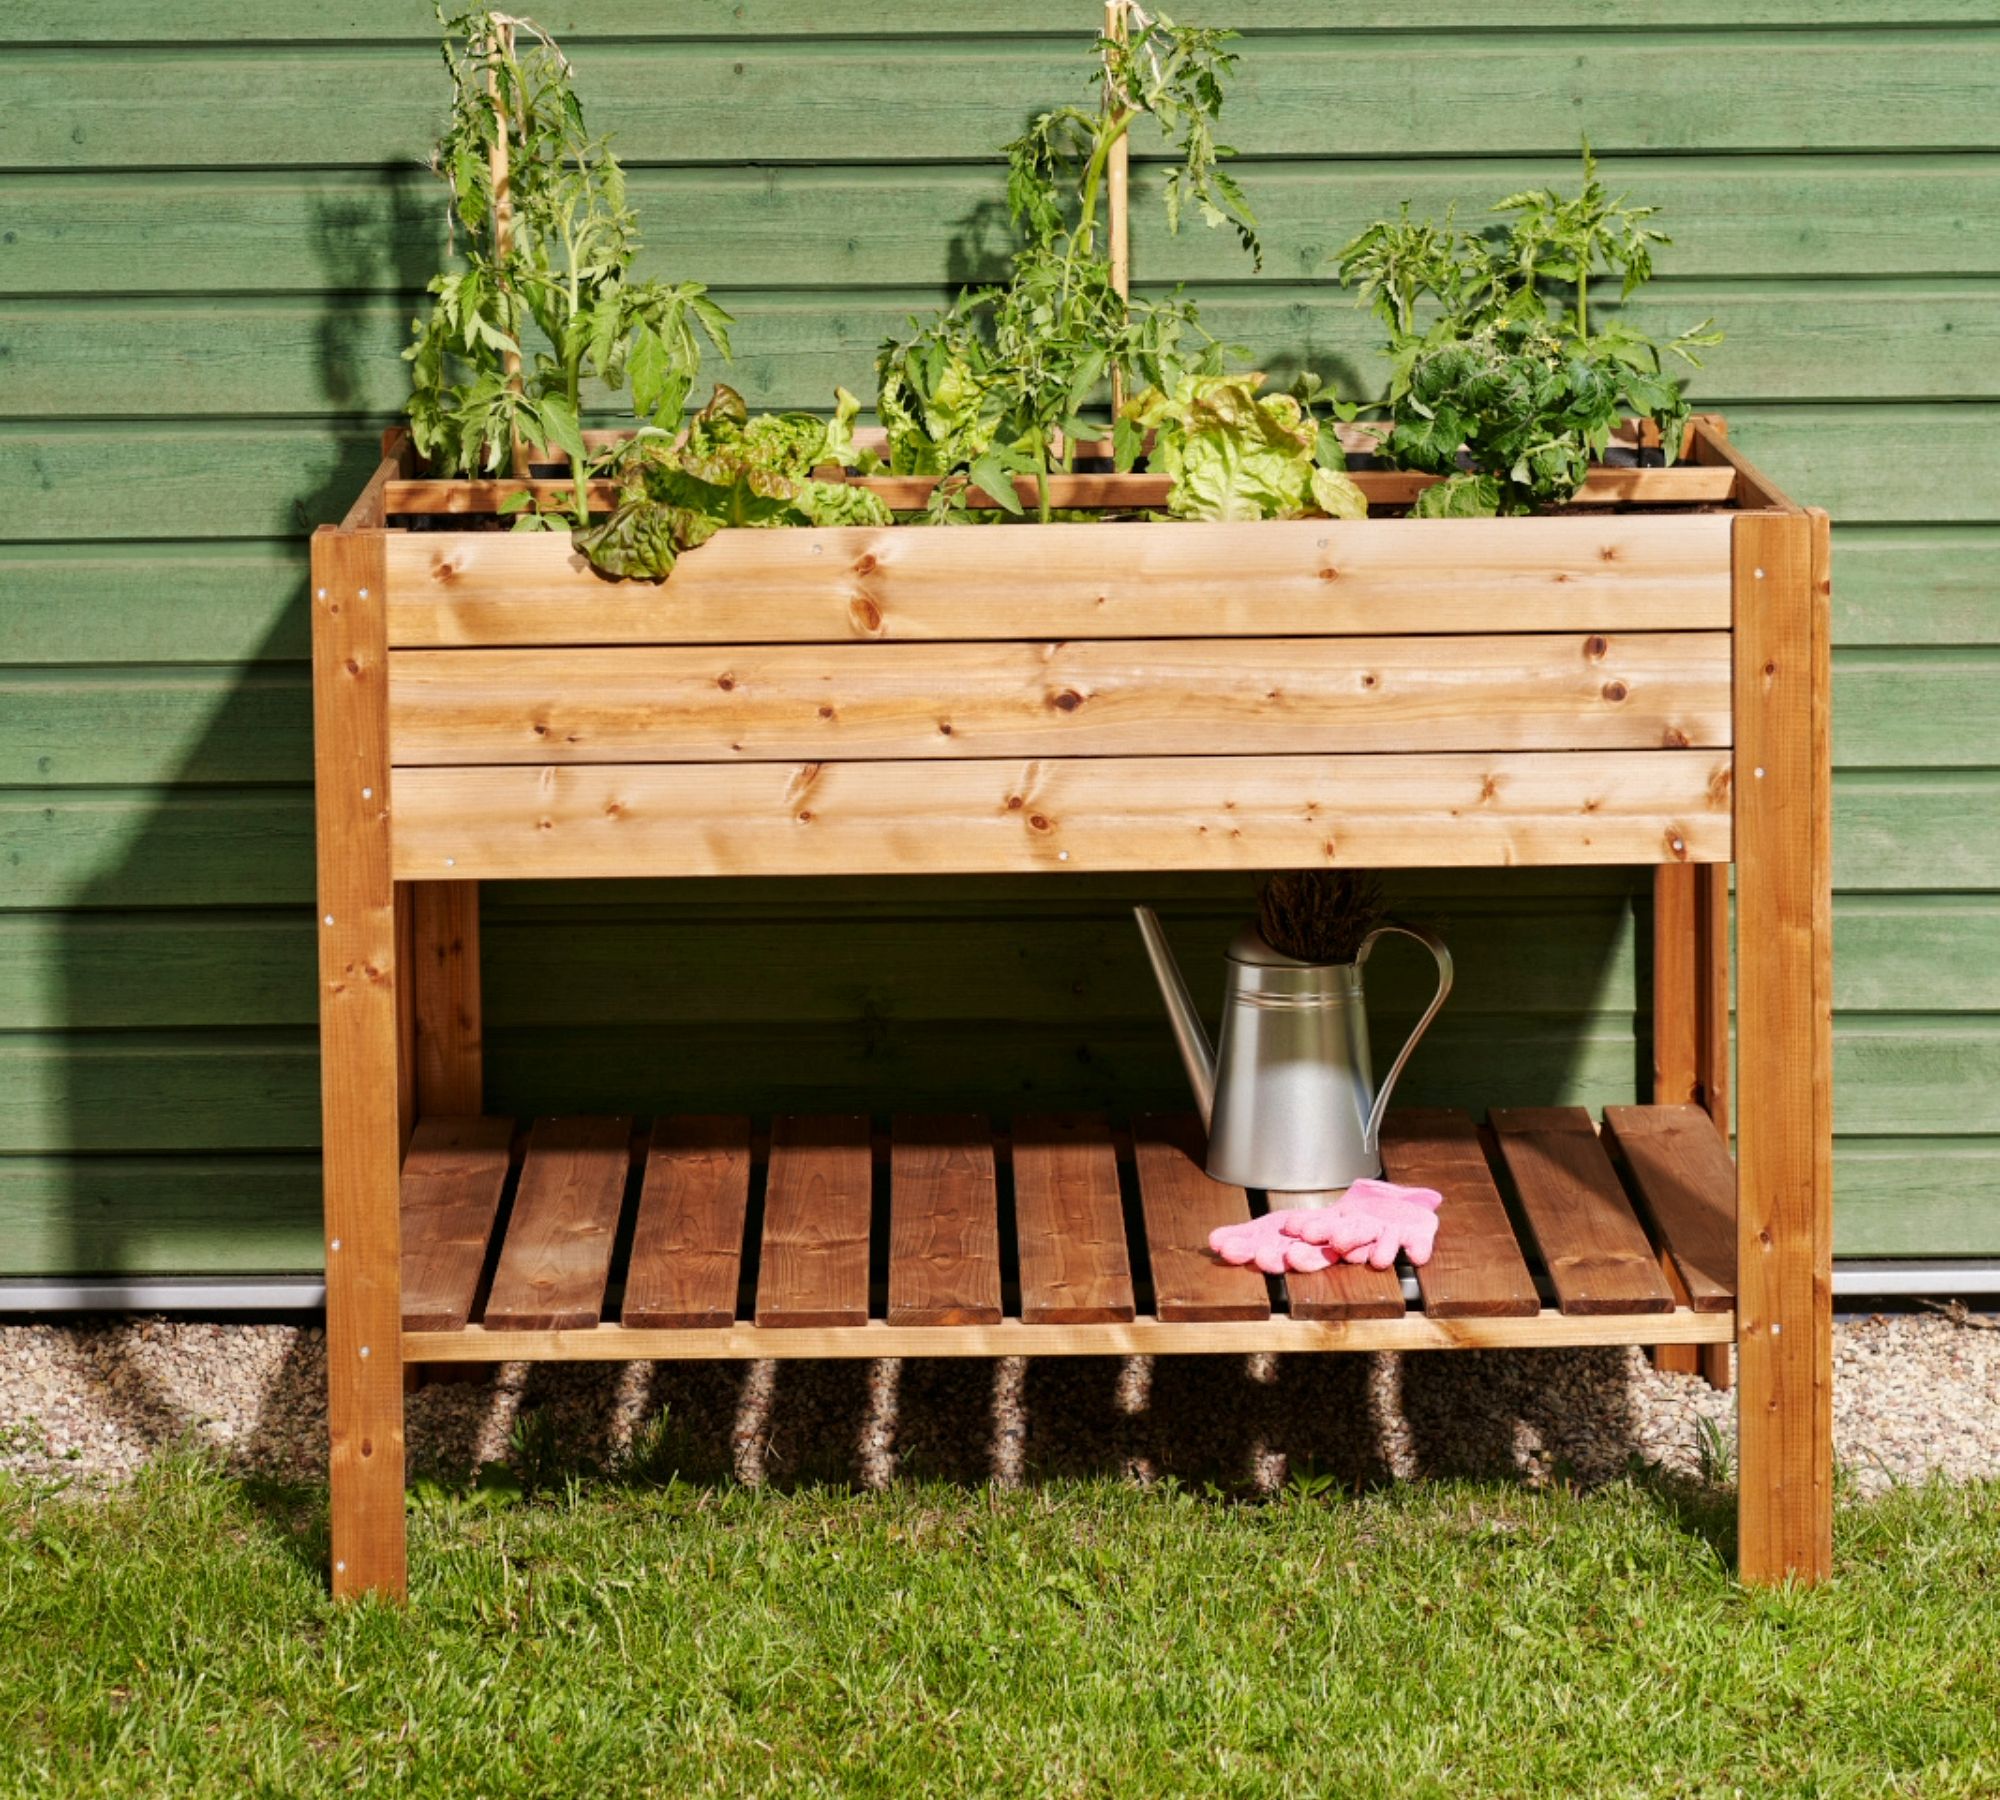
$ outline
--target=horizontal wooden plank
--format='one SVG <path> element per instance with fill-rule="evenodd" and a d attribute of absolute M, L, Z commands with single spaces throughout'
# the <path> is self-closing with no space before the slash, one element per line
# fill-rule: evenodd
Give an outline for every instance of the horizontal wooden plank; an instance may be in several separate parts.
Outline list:
<path fill-rule="evenodd" d="M 1204 725 L 1223 730 L 1238 753 L 1387 748 L 1401 730 L 1433 749 L 1627 748 L 1728 742 L 1727 639 L 1706 634 L 1619 633 L 1576 638 L 1245 640 L 1220 653 L 1194 642 L 813 649 L 731 646 L 708 650 L 397 653 L 391 684 L 398 762 L 740 760 L 1171 752 Z M 304 670 L 169 666 L 19 669 L 0 674 L 0 786 L 297 784 L 310 776 L 310 691 Z M 1840 652 L 1835 669 L 1836 766 L 1916 769 L 1989 766 L 1992 748 L 1962 721 L 1976 716 L 2000 673 L 2000 652 L 1971 646 Z"/>
<path fill-rule="evenodd" d="M 1245 1190 L 1211 1178 L 1205 1171 L 1206 1139 L 1201 1123 L 1191 1115 L 1176 1114 L 1135 1119 L 1132 1130 L 1149 1268 L 1156 1310 L 1162 1321 L 1199 1322 L 1265 1319 L 1271 1310 L 1266 1279 L 1255 1268 L 1223 1264 L 1207 1246 L 1211 1231 L 1250 1220 Z"/>
<path fill-rule="evenodd" d="M 419 1121 L 404 1159 L 401 1188 L 401 1316 L 404 1330 L 453 1330 L 463 1328 L 471 1313 L 490 1245 L 508 1171 L 513 1122 L 503 1118 L 433 1118 Z"/>
<path fill-rule="evenodd" d="M 218 664 L 301 661 L 305 651 L 304 562 L 298 546 L 280 542 L 170 543 L 21 547 L 0 554 L 0 664 Z M 2000 587 L 1987 573 L 2000 554 L 2000 529 L 1981 526 L 1835 525 L 1835 643 L 1858 646 L 2000 644 Z M 1837 725 L 1846 726 L 1864 700 L 1848 694 L 1836 709 Z"/>
<path fill-rule="evenodd" d="M 1675 1302 L 1629 1201 L 1583 1108 L 1494 1109 L 1490 1117 L 1505 1164 L 1514 1184 L 1522 1216 L 1565 1314 L 1668 1313 Z"/>
<path fill-rule="evenodd" d="M 53 422 L 0 424 L 0 478 L 22 501 L 0 530 L 13 542 L 116 541 L 281 536 L 341 515 L 379 460 L 378 433 L 329 420 L 57 425 Z M 1825 506 L 1847 523 L 1916 524 L 1993 523 L 2000 515 L 2000 406 L 1989 404 L 1760 404 L 1729 404 L 1732 432 L 1758 464 L 1798 501 Z M 127 475 L 116 516 L 108 516 L 97 496 L 97 476 L 114 465 Z M 593 607 L 617 629 L 619 607 L 599 582 Z M 1562 628 L 1572 620 L 1535 613 L 1520 620 L 1521 629 Z M 1671 619 L 1652 617 L 1609 620 L 1617 628 L 1667 627 Z M 1680 622 L 1693 627 L 1719 626 L 1720 619 L 1684 615 Z M 1298 627 L 1276 616 L 1260 629 L 1273 633 Z M 1363 629 L 1392 630 L 1404 623 L 1390 615 Z M 457 635 L 430 642 L 509 641 Z M 629 626 L 608 641 L 631 641 Z M 710 641 L 741 639 L 741 630 Z M 1040 635 L 1005 629 L 995 635 Z"/>
<path fill-rule="evenodd" d="M 0 1153 L 163 1151 L 199 1153 L 306 1149 L 320 1141 L 317 1035 L 307 1027 L 281 1031 L 189 1034 L 138 1032 L 13 1033 L 0 1036 Z"/>
<path fill-rule="evenodd" d="M 105 1155 L 0 1155 L 0 1277 L 317 1274 L 322 1264 L 321 1176 L 317 1155 L 229 1155 L 210 1152 L 185 1156 Z"/>
<path fill-rule="evenodd" d="M 538 1118 L 531 1131 L 483 1319 L 497 1330 L 558 1330 L 590 1328 L 599 1322 L 630 1164 L 631 1119 L 622 1117 Z"/>
<path fill-rule="evenodd" d="M 758 1326 L 790 1329 L 861 1326 L 869 1318 L 869 1256 L 872 1192 L 870 1128 L 866 1115 L 780 1116 L 773 1120 L 765 1189 L 762 1243 L 754 1314 Z"/>
<path fill-rule="evenodd" d="M 21 174 L 9 180 L 8 244 L 0 245 L 0 294 L 334 294 L 292 304 L 341 321 L 340 358 L 330 365 L 315 345 L 307 363 L 328 390 L 392 379 L 360 352 L 369 332 L 348 296 L 416 291 L 445 257 L 446 236 L 436 180 L 416 164 L 352 170 Z M 1657 207 L 1675 242 L 1660 262 L 1667 279 L 2000 275 L 2000 171 L 1987 155 L 1903 155 L 1603 156 L 1604 181 Z M 804 269 L 818 289 L 940 288 L 1003 275 L 1010 241 L 990 216 L 999 188 L 991 165 L 875 166 L 847 149 L 848 161 L 822 166 L 634 168 L 629 193 L 643 221 L 659 221 L 634 265 L 639 275 L 678 279 L 693 271 L 719 290 L 797 289 Z M 1265 247 L 1264 282 L 1326 280 L 1338 248 L 1372 219 L 1393 214 L 1406 198 L 1419 217 L 1575 177 L 1575 158 L 1451 158 L 1264 161 L 1245 173 Z M 1140 165 L 1133 180 L 1132 254 L 1138 278 L 1240 283 L 1250 268 L 1231 234 L 1192 229 L 1170 237 L 1158 202 L 1159 171 Z M 767 322 L 742 344 L 745 369 L 761 371 Z M 874 293 L 851 293 L 848 302 L 865 313 L 877 304 Z M 835 346 L 858 351 L 858 335 L 841 330 Z"/>
<path fill-rule="evenodd" d="M 486 1018 L 495 1029 L 634 1024 L 683 1032 L 720 1017 L 775 1028 L 860 1021 L 1137 1024 L 1155 1021 L 1159 1000 L 1124 907 L 1112 898 L 1080 917 L 1044 884 L 1025 900 L 996 899 L 981 915 L 910 907 L 895 886 L 877 886 L 873 916 L 854 911 L 816 923 L 787 915 L 742 917 L 740 899 L 703 887 L 715 916 L 694 920 L 683 907 L 600 915 L 584 911 L 484 925 Z M 0 913 L 0 1031 L 309 1026 L 315 1018 L 312 923 L 297 909 L 285 912 Z M 1451 1016 L 1566 1021 L 1589 1013 L 1629 1014 L 1645 1001 L 1634 960 L 1639 921 L 1622 897 L 1417 901 L 1459 959 Z M 1836 900 L 1836 1003 L 1841 1012 L 2000 1012 L 2000 898 L 1914 895 L 1843 895 Z M 1370 964 L 1370 1005 L 1381 1017 L 1411 1015 L 1429 996 L 1428 960 L 1390 940 Z M 1196 913 L 1170 906 L 1168 930 L 1188 967 L 1213 967 L 1249 909 L 1246 901 Z M 794 957 L 808 960 L 815 979 L 800 983 L 790 971 Z"/>
<path fill-rule="evenodd" d="M 984 1115 L 897 1114 L 891 1126 L 887 1318 L 894 1325 L 994 1325 L 1003 1318 L 996 1172 L 991 1125 Z"/>
<path fill-rule="evenodd" d="M 174 911 L 137 915 L 126 913 L 0 913 L 0 1030 L 310 1025 L 316 1017 L 315 938 L 310 914 L 296 908 L 284 912 Z"/>
<path fill-rule="evenodd" d="M 23 786 L 150 784 L 298 784 L 311 779 L 311 684 L 305 670 L 168 668 L 147 670 L 14 670 L 0 676 L 0 784 Z"/>
<path fill-rule="evenodd" d="M 725 1330 L 637 1332 L 607 1326 L 594 1331 L 405 1333 L 402 1348 L 406 1360 L 427 1362 L 841 1359 L 956 1356 L 1102 1356 L 1577 1347 L 1595 1345 L 1734 1342 L 1735 1315 L 1691 1312 L 1572 1317 L 1548 1310 L 1532 1318 L 1431 1320 L 1414 1309 L 1399 1319 L 1302 1320 L 1279 1316 L 1251 1320 L 1165 1321 L 1146 1315 L 1126 1323 L 1030 1326 L 1016 1320 L 985 1326 L 892 1327 L 882 1320 L 850 1327 L 770 1328 L 740 1323 Z"/>
<path fill-rule="evenodd" d="M 1432 1188 L 1443 1196 L 1438 1234 L 1430 1260 L 1417 1272 L 1425 1313 L 1432 1318 L 1529 1316 L 1541 1311 L 1537 1292 L 1471 1116 L 1462 1111 L 1400 1107 L 1389 1112 L 1380 1135 L 1383 1170 L 1389 1180 L 1409 1186 Z"/>
<path fill-rule="evenodd" d="M 18 418 L 233 416 L 305 417 L 397 412 L 408 399 L 408 367 L 400 358 L 417 300 L 320 297 L 76 301 L 68 295 L 0 304 L 0 350 L 17 372 L 4 397 L 5 414 Z M 1694 379 L 1695 392 L 1736 403 L 1818 399 L 1951 400 L 1999 397 L 2000 310 L 1993 281 L 1928 279 L 1697 284 L 1668 281 L 1623 308 L 1604 309 L 1664 338 L 1712 316 L 1728 333 Z M 813 293 L 718 289 L 717 298 L 735 315 L 738 358 L 726 375 L 763 405 L 827 408 L 837 384 L 872 398 L 879 343 L 940 303 L 946 284 Z M 1314 366 L 1348 393 L 1378 393 L 1387 383 L 1381 328 L 1325 270 L 1318 280 L 1238 286 L 1190 284 L 1205 325 L 1277 370 Z M 389 496 L 392 514 L 492 510 L 493 501 L 432 494 L 422 485 L 397 484 Z M 1638 472 L 1651 485 L 1632 499 L 1715 498 L 1691 470 Z M 585 404 L 616 416 L 629 404 L 597 384 L 586 384 Z M 923 505 L 928 483 L 879 490 L 895 508 Z M 1386 477 L 1361 478 L 1370 498 L 1386 504 L 1409 498 Z M 337 363 L 323 353 L 330 332 L 342 343 Z M 1161 505 L 1164 491 L 1133 496 L 1129 503 Z M 1090 496 L 1057 497 L 1057 504 L 1097 504 Z M 594 492 L 593 505 L 610 505 L 609 489 Z"/>
<path fill-rule="evenodd" d="M 1531 33 L 1312 32 L 1245 41 L 1241 84 L 1229 104 L 1228 135 L 1245 155 L 1561 154 L 1582 126 L 1609 150 L 1795 151 L 1814 148 L 1960 150 L 1994 145 L 1995 38 L 1976 28 L 1810 31 Z M 628 160 L 738 162 L 815 162 L 840 141 L 866 141 L 881 159 L 927 163 L 992 152 L 1038 107 L 1088 94 L 1089 67 L 1072 30 L 1061 39 L 934 41 L 917 39 L 604 44 L 578 66 L 594 129 L 611 132 Z M 415 43 L 172 55 L 134 46 L 16 52 L 14 100 L 0 120 L 0 168 L 393 166 L 423 158 L 437 130 L 439 80 L 433 54 Z M 215 117 L 230 119 L 229 133 L 202 130 Z"/>
<path fill-rule="evenodd" d="M 501 533 L 409 534 L 388 539 L 389 639 L 398 647 L 604 643 L 1348 635 L 1376 633 L 1727 628 L 1728 516 L 1555 518 L 1495 522 L 1448 520 L 1073 524 L 1014 528 L 1003 558 L 985 533 L 957 527 L 724 532 L 681 560 L 664 584 L 602 582 L 561 540 Z"/>
<path fill-rule="evenodd" d="M 392 652 L 389 683 L 391 757 L 398 765 L 829 760 L 1025 756 L 1381 751 L 1419 744 L 1429 750 L 1714 747 L 1730 740 L 1730 656 L 1727 632 L 1611 635 L 1204 640 Z M 7 727 L 0 724 L 0 772 L 6 768 Z"/>
<path fill-rule="evenodd" d="M 112 547 L 87 542 L 0 552 L 0 664 L 228 664 L 303 661 L 309 650 L 305 596 L 307 569 L 303 543 L 266 542 Z"/>
<path fill-rule="evenodd" d="M 1019 1316 L 1029 1325 L 1127 1321 L 1135 1317 L 1135 1298 L 1115 1148 L 1109 1125 L 1100 1115 L 1031 1114 L 1012 1121 L 1011 1166 L 1021 1299 Z"/>
<path fill-rule="evenodd" d="M 736 1315 L 751 1170 L 751 1122 L 743 1117 L 673 1116 L 655 1121 L 640 1197 L 621 1311 L 621 1322 L 632 1328 L 693 1328 L 726 1326 Z"/>
<path fill-rule="evenodd" d="M 810 0 L 681 0 L 669 17 L 648 0 L 607 0 L 585 7 L 558 2 L 538 16 L 571 49 L 603 40 L 752 40 L 789 37 L 920 38 L 1047 36 L 1070 41 L 1078 30 L 1071 0 L 1024 0 L 993 15 L 940 9 L 924 0 L 880 0 L 862 13 L 827 8 Z M 1778 24 L 1842 25 L 1985 23 L 1991 17 L 1981 0 L 1739 0 L 1626 0 L 1614 17 L 1596 0 L 1515 0 L 1508 12 L 1509 26 L 1574 28 Z M 175 9 L 173 38 L 185 43 L 394 42 L 430 44 L 435 32 L 396 0 L 351 0 L 307 14 L 271 10 L 257 0 L 194 0 Z M 102 0 L 83 13 L 59 0 L 20 0 L 0 42 L 78 44 L 150 43 L 161 38 L 159 15 L 141 0 Z M 1347 30 L 1477 28 L 1491 25 L 1491 11 L 1460 0 L 1368 0 L 1342 9 L 1337 19 Z M 1328 17 L 1316 0 L 1261 0 L 1254 10 L 1221 8 L 1207 16 L 1263 35 L 1326 26 Z"/>
<path fill-rule="evenodd" d="M 312 815 L 310 790 L 172 793 L 139 788 L 34 793 L 0 792 L 0 865 L 8 875 L 0 887 L 0 910 L 71 906 L 154 908 L 312 903 Z"/>
<path fill-rule="evenodd" d="M 1605 1108 L 1603 1141 L 1620 1160 L 1627 1192 L 1637 1203 L 1656 1245 L 1670 1256 L 1688 1303 L 1698 1311 L 1726 1311 L 1734 1307 L 1737 1288 L 1737 1174 L 1727 1146 L 1707 1113 L 1698 1106 L 1679 1104 Z"/>
<path fill-rule="evenodd" d="M 1835 646 L 1942 645 L 2000 645 L 2000 585 L 1990 574 L 2000 553 L 2000 533 L 1984 525 L 1917 526 L 1836 524 L 1833 534 L 1833 629 Z"/>
<path fill-rule="evenodd" d="M 608 765 L 511 768 L 415 768 L 398 771 L 394 863 L 397 879 L 748 873 L 859 873 L 1142 868 L 1251 868 L 1313 863 L 1372 867 L 1727 860 L 1732 832 L 1727 756 L 1710 750 L 1360 757 L 1105 758 L 1034 762 Z"/>

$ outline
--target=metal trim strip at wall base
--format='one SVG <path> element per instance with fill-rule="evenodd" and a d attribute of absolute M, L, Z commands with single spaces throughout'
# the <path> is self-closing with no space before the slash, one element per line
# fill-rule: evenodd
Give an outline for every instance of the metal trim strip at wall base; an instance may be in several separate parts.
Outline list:
<path fill-rule="evenodd" d="M 326 1289 L 320 1276 L 303 1276 L 94 1278 L 90 1279 L 0 1278 L 0 1316 L 104 1314 L 258 1315 L 322 1312 Z M 1924 1297 L 1945 1299 L 2000 1295 L 2000 1259 L 1854 1259 L 1835 1263 L 1834 1295 L 1841 1299 Z M 1416 1283 L 1406 1276 L 1403 1284 L 1408 1304 L 1421 1302 Z"/>

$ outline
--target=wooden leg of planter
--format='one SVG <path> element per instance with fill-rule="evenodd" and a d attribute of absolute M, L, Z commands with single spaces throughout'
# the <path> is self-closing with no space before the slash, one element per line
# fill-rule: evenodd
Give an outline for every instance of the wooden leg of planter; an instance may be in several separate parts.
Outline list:
<path fill-rule="evenodd" d="M 1739 1571 L 1746 1583 L 1823 1579 L 1830 1573 L 1832 1504 L 1831 1313 L 1831 842 L 1829 589 L 1824 514 L 1742 514 L 1734 525 L 1737 918 L 1743 951 L 1737 981 L 1739 1232 Z"/>
<path fill-rule="evenodd" d="M 1694 965 L 1696 981 L 1696 1100 L 1705 1106 L 1726 1142 L 1729 1135 L 1729 1077 L 1731 1018 L 1730 873 L 1727 864 L 1702 865 L 1695 871 Z M 1732 1347 L 1726 1343 L 1698 1346 L 1698 1370 L 1714 1389 L 1726 1392 L 1732 1385 Z"/>
<path fill-rule="evenodd" d="M 400 1598 L 405 1590 L 403 1398 L 402 1394 L 399 1187 L 406 1089 L 402 1054 L 407 1016 L 398 992 L 398 949 L 407 942 L 391 873 L 386 707 L 383 540 L 379 533 L 321 530 L 313 540 L 313 629 L 320 989 L 333 1589 L 339 1597 L 374 1591 Z"/>
<path fill-rule="evenodd" d="M 1697 982 L 1696 885 L 1701 871 L 1694 865 L 1674 863 L 1660 866 L 1655 872 L 1653 918 L 1653 1099 L 1656 1104 L 1682 1104 L 1696 1099 L 1697 1019 L 1695 1000 Z M 1694 1374 L 1700 1372 L 1700 1345 L 1660 1345 L 1651 1350 L 1653 1366 L 1663 1373 Z M 1679 1299 L 1682 1293 L 1671 1259 L 1662 1249 L 1662 1270 Z"/>
<path fill-rule="evenodd" d="M 414 916 L 407 988 L 413 996 L 414 1032 L 413 1057 L 416 1109 L 419 1117 L 472 1117 L 483 1112 L 483 1040 L 478 883 L 471 880 L 405 883 Z M 490 1364 L 441 1365 L 412 1365 L 405 1392 L 439 1381 L 474 1382 L 490 1376 Z"/>

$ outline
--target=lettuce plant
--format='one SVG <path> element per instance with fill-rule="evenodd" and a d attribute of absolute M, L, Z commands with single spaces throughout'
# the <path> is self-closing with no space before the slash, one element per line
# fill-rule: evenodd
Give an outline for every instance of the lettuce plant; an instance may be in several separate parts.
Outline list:
<path fill-rule="evenodd" d="M 740 394 L 721 385 L 679 439 L 661 431 L 646 431 L 625 448 L 620 465 L 621 501 L 607 519 L 573 533 L 573 544 L 601 573 L 618 578 L 665 579 L 680 555 L 726 527 L 775 528 L 791 526 L 889 525 L 894 518 L 880 497 L 866 488 L 815 479 L 813 471 L 853 455 L 852 424 L 860 402 L 842 389 L 833 421 L 802 412 L 750 417 Z"/>

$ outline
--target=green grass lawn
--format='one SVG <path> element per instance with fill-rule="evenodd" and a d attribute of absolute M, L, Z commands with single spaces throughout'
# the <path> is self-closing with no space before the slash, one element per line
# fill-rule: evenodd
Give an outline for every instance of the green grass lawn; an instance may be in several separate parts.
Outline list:
<path fill-rule="evenodd" d="M 1419 1485 L 1348 1496 L 1303 1483 L 1274 1504 L 1098 1480 L 1006 1491 L 917 1483 L 874 1495 L 811 1487 L 789 1492 L 608 1479 L 560 1483 L 533 1500 L 424 1488 L 412 1502 L 410 1608 L 336 1607 L 326 1598 L 324 1494 L 257 1489 L 183 1461 L 102 1502 L 0 1487 L 0 1789 L 10 1794 L 1200 1794 L 1993 1794 L 2000 1791 L 2000 1489 L 1935 1487 L 1841 1508 L 1838 1582 L 1818 1592 L 1745 1593 L 1730 1580 L 1728 1497 L 1637 1478 L 1583 1496 L 1497 1484 Z"/>

